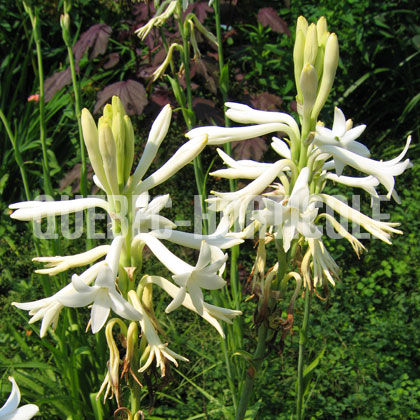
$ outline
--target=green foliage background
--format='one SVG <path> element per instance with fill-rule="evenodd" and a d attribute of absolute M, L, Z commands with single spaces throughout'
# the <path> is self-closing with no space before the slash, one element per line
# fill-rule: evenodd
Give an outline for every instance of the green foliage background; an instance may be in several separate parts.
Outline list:
<path fill-rule="evenodd" d="M 392 220 L 400 222 L 405 235 L 394 238 L 392 247 L 374 240 L 364 241 L 369 251 L 358 259 L 342 241 L 330 241 L 329 250 L 342 268 L 342 281 L 330 293 L 328 302 L 318 300 L 313 309 L 309 350 L 311 361 L 324 351 L 314 372 L 307 400 L 307 419 L 420 419 L 420 250 L 418 244 L 420 204 L 419 165 L 420 38 L 419 7 L 415 1 L 404 0 L 380 1 L 271 1 L 239 1 L 239 6 L 224 13 L 225 24 L 237 33 L 226 40 L 225 51 L 233 80 L 229 97 L 239 102 L 249 95 L 267 92 L 280 96 L 285 110 L 290 111 L 294 97 L 291 54 L 293 39 L 257 24 L 256 14 L 261 7 L 273 7 L 288 24 L 293 34 L 296 18 L 303 14 L 310 22 L 326 15 L 329 28 L 339 35 L 341 59 L 334 90 L 324 110 L 327 125 L 333 105 L 339 105 L 347 116 L 368 126 L 363 139 L 375 158 L 389 159 L 401 151 L 407 134 L 412 133 L 414 142 L 408 153 L 414 167 L 396 180 L 402 204 L 383 203 L 383 211 L 390 213 Z M 37 336 L 38 326 L 28 327 L 26 315 L 10 306 L 12 301 L 27 301 L 40 298 L 48 284 L 34 273 L 31 259 L 35 254 L 27 226 L 9 221 L 7 204 L 24 198 L 17 167 L 5 131 L 0 128 L 0 188 L 1 208 L 0 243 L 0 353 L 1 401 L 5 401 L 8 391 L 7 375 L 13 374 L 22 388 L 23 400 L 40 404 L 43 419 L 58 419 L 77 398 L 84 400 L 86 420 L 94 417 L 87 394 L 97 391 L 102 378 L 89 373 L 83 380 L 84 397 L 68 394 L 64 372 L 57 368 L 48 346 L 54 346 L 54 341 L 47 337 L 43 345 Z M 173 349 L 192 360 L 173 370 L 164 382 L 153 372 L 148 379 L 154 392 L 143 395 L 146 419 L 223 419 L 222 407 L 231 405 L 219 340 L 212 328 L 195 318 L 178 311 L 175 318 L 162 315 L 160 320 L 167 331 Z M 28 23 L 20 5 L 0 0 L 1 84 L 0 104 L 16 133 L 29 173 L 34 196 L 41 188 L 36 108 L 25 100 L 37 88 L 32 63 L 35 58 Z M 298 337 L 296 333 L 286 338 L 283 351 L 275 341 L 263 365 L 249 417 L 262 420 L 289 419 L 294 410 L 295 376 Z M 49 142 L 53 177 L 58 180 L 78 162 L 76 125 L 74 119 L 71 91 L 65 87 L 49 104 Z M 134 77 L 135 58 L 131 53 L 132 39 L 122 41 L 115 36 L 108 47 L 121 54 L 121 64 L 111 71 L 96 71 L 98 62 L 82 61 L 85 77 L 81 80 L 84 107 L 93 108 L 97 91 L 108 83 Z M 73 14 L 77 31 L 84 32 L 92 23 L 105 22 L 116 31 L 129 29 L 124 20 L 131 12 L 131 3 L 103 1 L 75 1 Z M 40 2 L 46 68 L 49 75 L 63 67 L 66 55 L 59 25 L 60 2 Z M 188 168 L 164 186 L 165 192 L 170 192 L 175 206 L 171 212 L 182 220 L 192 216 L 193 169 Z M 100 349 L 101 343 L 89 337 L 88 342 L 79 341 L 76 353 L 68 356 L 73 369 L 91 369 L 95 363 L 106 363 L 95 350 L 89 352 L 88 345 Z M 158 159 L 166 159 L 182 142 L 185 129 L 179 119 L 171 134 L 171 142 L 165 142 Z M 139 152 L 151 121 L 151 114 L 135 118 Z M 248 244 L 241 249 L 241 268 L 247 275 L 251 266 L 252 246 Z M 244 325 L 252 325 L 253 303 L 243 303 Z M 247 350 L 253 352 L 255 330 L 249 327 L 245 332 Z M 296 309 L 295 326 L 299 325 L 303 305 L 299 302 Z M 208 149 L 204 156 L 208 164 L 214 158 L 214 150 Z M 65 333 L 68 341 L 76 340 L 70 329 Z M 78 316 L 83 325 L 87 314 L 80 312 Z M 244 80 L 235 79 L 235 72 L 243 74 Z M 164 307 L 164 298 L 158 298 L 158 307 Z M 79 328 L 69 320 L 69 327 Z M 219 96 L 213 100 L 221 106 Z M 189 175 L 192 183 L 184 184 Z"/>

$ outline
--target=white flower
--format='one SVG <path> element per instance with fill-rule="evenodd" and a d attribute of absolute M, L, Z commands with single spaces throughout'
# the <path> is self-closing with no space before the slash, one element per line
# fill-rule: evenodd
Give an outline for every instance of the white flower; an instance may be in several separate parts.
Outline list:
<path fill-rule="evenodd" d="M 369 157 L 370 153 L 367 147 L 360 143 L 355 141 L 363 132 L 367 125 L 360 125 L 352 129 L 352 123 L 351 119 L 346 122 L 344 114 L 337 106 L 335 109 L 333 127 L 329 129 L 320 125 L 316 125 L 316 134 L 314 139 L 314 143 L 323 150 L 324 150 L 323 146 L 330 145 L 342 148 L 364 157 Z"/>
<path fill-rule="evenodd" d="M 40 331 L 40 336 L 41 338 L 45 336 L 48 328 L 51 324 L 54 331 L 57 326 L 59 316 L 64 306 L 59 299 L 66 296 L 72 296 L 77 293 L 71 283 L 70 283 L 54 295 L 46 298 L 31 302 L 20 303 L 14 302 L 11 304 L 22 310 L 27 310 L 32 317 L 29 321 L 30 324 L 42 319 Z M 79 280 L 86 284 L 90 284 L 95 279 L 104 263 L 100 262 L 95 264 L 79 276 Z"/>
<path fill-rule="evenodd" d="M 339 147 L 328 145 L 322 147 L 322 150 L 332 155 L 335 163 L 337 175 L 340 175 L 345 165 L 348 165 L 369 175 L 372 175 L 378 179 L 388 192 L 387 197 L 390 198 L 393 192 L 395 182 L 394 177 L 403 173 L 407 168 L 412 167 L 409 158 L 402 162 L 401 161 L 407 152 L 411 141 L 411 136 L 409 136 L 402 152 L 395 158 L 388 161 L 378 161 L 361 156 L 348 150 L 343 149 Z"/>
<path fill-rule="evenodd" d="M 136 236 L 133 246 L 134 247 L 136 241 L 143 241 L 160 261 L 174 274 L 173 279 L 180 287 L 179 292 L 172 302 L 166 307 L 166 312 L 168 313 L 178 308 L 182 303 L 188 290 L 195 308 L 200 315 L 203 314 L 203 294 L 201 289 L 213 290 L 222 288 L 226 282 L 217 272 L 222 271 L 228 256 L 216 247 L 208 245 L 205 241 L 202 241 L 198 261 L 195 267 L 188 264 L 173 254 L 154 236 L 150 234 L 141 234 Z"/>
<path fill-rule="evenodd" d="M 147 232 L 150 230 L 163 229 L 171 230 L 176 228 L 176 224 L 164 217 L 159 215 L 160 211 L 167 206 L 167 204 L 170 200 L 169 194 L 155 197 L 149 204 L 149 195 L 147 191 L 139 196 L 136 201 L 136 211 L 135 218 L 133 225 L 135 233 L 142 233 Z"/>
<path fill-rule="evenodd" d="M 280 123 L 268 123 L 266 124 L 255 125 L 244 127 L 227 127 L 209 126 L 197 127 L 186 133 L 186 138 L 192 138 L 204 135 L 208 135 L 208 145 L 219 145 L 234 141 L 239 141 L 259 137 L 266 134 L 277 132 L 285 132 L 290 135 L 294 134 L 287 125 Z"/>
<path fill-rule="evenodd" d="M 283 160 L 270 165 L 261 175 L 242 189 L 234 192 L 222 193 L 211 191 L 216 197 L 210 198 L 206 200 L 210 204 L 209 209 L 216 211 L 223 211 L 224 216 L 228 216 L 231 225 L 233 225 L 236 219 L 239 219 L 239 225 L 243 228 L 245 221 L 246 211 L 250 202 L 267 188 L 281 172 L 285 168 L 289 167 L 289 161 Z"/>
<path fill-rule="evenodd" d="M 228 102 L 225 104 L 228 109 L 225 114 L 233 121 L 245 124 L 254 124 L 277 123 L 283 123 L 290 127 L 295 138 L 299 139 L 300 135 L 300 131 L 295 119 L 288 114 L 279 112 L 256 110 L 246 105 L 238 103 Z"/>
<path fill-rule="evenodd" d="M 234 310 L 216 306 L 204 302 L 203 309 L 203 313 L 199 315 L 213 326 L 218 331 L 222 338 L 226 338 L 221 326 L 218 321 L 221 320 L 232 325 L 232 319 L 242 314 L 242 312 L 238 310 Z M 157 285 L 163 289 L 174 299 L 179 293 L 180 288 L 161 276 L 146 276 L 143 280 L 147 283 L 151 283 Z M 197 314 L 198 312 L 193 303 L 190 295 L 187 292 L 181 305 Z"/>
<path fill-rule="evenodd" d="M 210 245 L 223 249 L 228 249 L 236 245 L 243 243 L 243 239 L 237 238 L 231 235 L 228 231 L 227 225 L 225 230 L 223 230 L 218 228 L 213 234 L 205 235 L 194 234 L 176 230 L 168 229 L 162 229 L 149 232 L 151 234 L 159 239 L 164 239 L 176 244 L 194 249 L 200 249 L 203 240 Z"/>
<path fill-rule="evenodd" d="M 33 404 L 28 404 L 18 408 L 21 398 L 20 390 L 16 382 L 12 376 L 8 378 L 12 385 L 12 389 L 10 394 L 7 400 L 0 410 L 0 420 L 29 420 L 39 412 L 39 408 Z"/>
<path fill-rule="evenodd" d="M 309 170 L 306 166 L 301 171 L 297 179 L 290 197 L 284 199 L 279 203 L 273 200 L 264 198 L 263 200 L 266 206 L 265 210 L 253 212 L 253 218 L 266 226 L 277 226 L 278 230 L 276 236 L 283 239 L 283 246 L 286 253 L 289 250 L 292 240 L 297 237 L 298 232 L 306 238 L 316 238 L 321 236 L 321 233 L 314 223 L 318 210 L 315 206 L 314 202 L 310 202 L 310 198 L 308 182 L 309 174 Z"/>
<path fill-rule="evenodd" d="M 176 359 L 188 362 L 188 359 L 176 353 L 169 349 L 167 344 L 162 343 L 154 327 L 146 312 L 141 304 L 135 291 L 131 290 L 128 294 L 133 306 L 141 314 L 141 318 L 139 322 L 143 333 L 145 336 L 148 343 L 148 348 L 149 354 L 147 359 L 143 366 L 140 367 L 139 372 L 143 372 L 150 366 L 154 359 L 156 360 L 156 366 L 160 368 L 162 377 L 165 376 L 165 362 L 167 358 L 169 360 L 177 366 L 178 366 Z"/>
<path fill-rule="evenodd" d="M 324 194 L 320 194 L 316 197 L 339 214 L 357 224 L 361 226 L 377 238 L 389 244 L 391 244 L 389 239 L 392 233 L 398 234 L 402 234 L 402 231 L 395 229 L 396 226 L 399 226 L 399 223 L 383 222 L 375 220 L 352 208 L 334 197 Z"/>
<path fill-rule="evenodd" d="M 177 172 L 183 167 L 190 162 L 203 150 L 207 143 L 207 135 L 204 134 L 200 136 L 196 136 L 186 143 L 182 145 L 168 161 L 156 171 L 143 181 L 142 181 L 136 186 L 135 182 L 131 182 L 134 187 L 134 194 L 140 194 L 164 182 Z"/>
<path fill-rule="evenodd" d="M 95 261 L 107 254 L 109 250 L 109 245 L 102 245 L 80 254 L 73 255 L 69 256 L 40 257 L 36 257 L 31 261 L 46 263 L 46 268 L 34 270 L 37 274 L 48 274 L 51 276 L 65 271 L 71 268 L 83 266 L 90 264 Z"/>
<path fill-rule="evenodd" d="M 11 218 L 23 221 L 37 220 L 45 217 L 52 216 L 64 215 L 95 207 L 99 207 L 109 212 L 109 205 L 107 201 L 99 198 L 80 198 L 80 199 L 57 201 L 30 201 L 15 203 L 9 206 L 10 209 L 15 210 L 11 215 Z"/>
<path fill-rule="evenodd" d="M 219 155 L 223 160 L 226 165 L 229 166 L 229 169 L 223 169 L 210 173 L 212 176 L 225 178 L 232 179 L 242 178 L 247 179 L 255 179 L 259 177 L 262 173 L 273 165 L 266 163 L 262 163 L 249 160 L 242 160 L 236 161 L 220 149 L 218 147 L 217 151 Z"/>
<path fill-rule="evenodd" d="M 309 248 L 302 262 L 302 270 L 305 281 L 307 285 L 310 284 L 310 270 L 308 261 L 311 255 L 312 256 L 313 268 L 312 266 L 313 274 L 313 284 L 316 288 L 318 284 L 323 285 L 327 279 L 334 287 L 335 285 L 334 278 L 338 280 L 339 278 L 339 268 L 334 260 L 328 252 L 321 240 L 315 239 L 308 239 Z"/>
<path fill-rule="evenodd" d="M 88 305 L 93 302 L 91 314 L 91 324 L 93 333 L 98 332 L 104 325 L 109 315 L 111 309 L 116 313 L 122 317 L 129 320 L 139 320 L 141 316 L 117 291 L 115 281 L 118 274 L 119 261 L 121 250 L 124 240 L 123 236 L 117 236 L 113 241 L 105 261 L 96 278 L 94 286 L 87 286 L 77 275 L 73 275 L 72 280 L 72 285 L 77 293 L 68 294 L 58 297 L 58 301 L 65 306 L 74 307 L 83 307 Z"/>

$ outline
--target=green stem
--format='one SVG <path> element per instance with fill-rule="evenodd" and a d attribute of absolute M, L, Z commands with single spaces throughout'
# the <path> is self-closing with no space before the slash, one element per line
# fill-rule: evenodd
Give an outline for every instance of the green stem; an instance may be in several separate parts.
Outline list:
<path fill-rule="evenodd" d="M 247 408 L 248 407 L 253 390 L 255 379 L 258 371 L 262 363 L 266 347 L 266 341 L 268 329 L 264 320 L 258 329 L 258 341 L 256 350 L 253 357 L 253 361 L 252 365 L 248 368 L 246 379 L 244 384 L 242 388 L 240 401 L 236 413 L 235 420 L 243 420 L 245 416 Z"/>
<path fill-rule="evenodd" d="M 85 198 L 87 195 L 87 184 L 86 161 L 86 156 L 84 142 L 82 133 L 81 118 L 80 98 L 79 85 L 78 85 L 74 59 L 74 58 L 71 46 L 67 46 L 67 49 L 70 66 L 74 96 L 75 100 L 75 115 L 78 123 L 79 139 L 81 159 L 80 186 L 81 193 Z"/>
<path fill-rule="evenodd" d="M 233 380 L 232 367 L 230 361 L 226 340 L 222 338 L 221 341 L 221 345 L 225 360 L 225 363 L 227 371 L 227 377 L 230 390 L 231 393 L 233 406 L 235 411 L 236 411 L 237 407 L 237 401 L 235 389 L 235 385 Z"/>
<path fill-rule="evenodd" d="M 0 112 L 0 118 L 2 121 L 11 143 L 13 148 L 16 162 L 18 164 L 22 179 L 24 185 L 25 195 L 27 200 L 30 201 L 31 197 L 29 186 L 23 160 L 19 150 L 16 143 L 16 140 L 11 130 L 7 120 L 1 109 Z"/>
<path fill-rule="evenodd" d="M 86 197 L 88 192 L 87 187 L 86 155 L 82 131 L 81 118 L 80 91 L 76 73 L 74 57 L 71 44 L 70 43 L 70 34 L 67 28 L 63 28 L 63 38 L 67 47 L 67 50 L 70 67 L 75 103 L 74 102 L 75 110 L 75 116 L 78 124 L 79 140 L 79 145 L 81 158 L 80 181 L 80 191 L 84 198 Z M 87 231 L 90 232 L 91 221 L 86 210 L 85 213 L 85 217 L 87 225 Z M 90 250 L 93 246 L 93 240 L 90 238 L 86 238 L 86 248 Z"/>
<path fill-rule="evenodd" d="M 186 97 L 188 113 L 183 115 L 188 129 L 189 131 L 193 128 L 195 121 L 195 115 L 193 110 L 190 71 L 190 51 L 187 31 L 185 29 L 182 17 L 182 1 L 178 1 L 177 7 L 178 23 L 179 31 L 181 35 L 183 43 L 183 48 L 182 59 L 184 67 L 186 90 Z M 201 157 L 197 156 L 193 161 L 196 184 L 198 193 L 200 196 L 201 210 L 204 215 L 207 211 L 206 199 L 207 197 L 206 190 L 204 181 L 205 175 L 202 164 Z M 203 219 L 202 224 L 203 234 L 208 234 L 208 224 L 207 220 Z"/>
<path fill-rule="evenodd" d="M 28 6 L 27 10 L 30 16 L 31 21 L 34 33 L 34 37 L 36 48 L 38 72 L 39 84 L 39 94 L 40 126 L 40 138 L 43 158 L 42 165 L 43 171 L 45 192 L 52 197 L 54 196 L 49 169 L 47 149 L 46 138 L 45 108 L 44 95 L 44 77 L 41 46 L 41 36 L 39 18 L 36 8 L 34 16 L 32 9 Z"/>
<path fill-rule="evenodd" d="M 303 417 L 303 408 L 304 384 L 304 356 L 308 330 L 309 324 L 311 297 L 312 293 L 307 289 L 305 293 L 304 310 L 304 317 L 303 321 L 302 326 L 299 332 L 299 346 L 298 365 L 298 369 L 297 386 L 298 390 L 296 404 L 296 420 L 301 420 Z"/>

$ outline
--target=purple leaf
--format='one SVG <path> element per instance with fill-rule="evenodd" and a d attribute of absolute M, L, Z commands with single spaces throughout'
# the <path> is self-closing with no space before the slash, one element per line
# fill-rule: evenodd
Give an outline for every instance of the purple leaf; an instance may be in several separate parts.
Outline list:
<path fill-rule="evenodd" d="M 51 76 L 46 79 L 44 85 L 44 101 L 47 102 L 52 99 L 55 94 L 65 86 L 71 83 L 71 73 L 70 68 L 65 69 L 65 70 L 55 73 Z"/>
<path fill-rule="evenodd" d="M 223 114 L 216 108 L 215 103 L 211 100 L 199 97 L 193 98 L 193 110 L 196 115 L 198 120 L 205 121 L 211 124 L 223 124 L 224 122 Z"/>
<path fill-rule="evenodd" d="M 166 88 L 162 87 L 164 86 L 158 86 L 154 88 L 154 91 L 150 97 L 151 101 L 152 101 L 161 107 L 163 107 L 167 104 L 171 104 L 170 91 Z"/>
<path fill-rule="evenodd" d="M 133 80 L 128 80 L 114 83 L 104 88 L 102 91 L 98 92 L 97 101 L 94 109 L 94 113 L 98 113 L 107 102 L 111 100 L 112 96 L 119 96 L 128 115 L 140 115 L 148 102 L 145 87 L 140 83 Z"/>
<path fill-rule="evenodd" d="M 287 24 L 277 13 L 272 7 L 267 7 L 259 10 L 257 17 L 257 20 L 264 26 L 269 26 L 274 32 L 287 34 L 289 37 L 291 34 L 289 28 Z"/>
<path fill-rule="evenodd" d="M 107 61 L 103 64 L 103 68 L 106 69 L 112 68 L 113 67 L 118 63 L 120 58 L 119 53 L 115 52 L 110 54 L 107 57 Z"/>
<path fill-rule="evenodd" d="M 264 92 L 257 95 L 251 97 L 250 101 L 253 107 L 260 110 L 271 111 L 278 111 L 282 105 L 283 101 L 279 96 L 266 92 Z"/>
<path fill-rule="evenodd" d="M 79 39 L 73 47 L 73 52 L 75 56 L 76 65 L 78 63 L 84 54 L 89 48 L 93 47 L 90 55 L 90 59 L 94 58 L 101 54 L 105 53 L 109 38 L 112 32 L 112 28 L 105 24 L 95 24 L 82 34 Z"/>
<path fill-rule="evenodd" d="M 232 142 L 232 146 L 235 159 L 250 159 L 260 161 L 264 153 L 267 149 L 267 146 L 263 138 L 257 137 L 259 138 L 255 138 L 241 141 Z"/>
<path fill-rule="evenodd" d="M 203 23 L 207 16 L 208 12 L 213 12 L 212 8 L 208 6 L 208 2 L 207 1 L 205 2 L 195 2 L 189 5 L 187 9 L 185 10 L 184 15 L 185 16 L 189 13 L 194 12 L 200 22 Z"/>

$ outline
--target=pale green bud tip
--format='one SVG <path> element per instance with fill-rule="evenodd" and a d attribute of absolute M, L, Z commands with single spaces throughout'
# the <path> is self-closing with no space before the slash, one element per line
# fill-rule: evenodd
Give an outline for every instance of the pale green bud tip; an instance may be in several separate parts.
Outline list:
<path fill-rule="evenodd" d="M 308 28 L 305 41 L 304 54 L 304 64 L 308 63 L 314 66 L 318 51 L 318 45 L 317 30 L 316 26 L 313 22 Z"/>
<path fill-rule="evenodd" d="M 96 125 L 94 120 L 91 114 L 88 109 L 84 108 L 81 114 L 81 118 L 83 137 L 87 148 L 89 149 L 93 144 L 97 144 L 98 138 L 98 133 Z"/>
<path fill-rule="evenodd" d="M 300 81 L 304 102 L 310 97 L 316 98 L 317 86 L 317 75 L 314 66 L 310 64 L 306 64 L 303 69 L 301 75 Z"/>
<path fill-rule="evenodd" d="M 110 104 L 106 104 L 103 111 L 103 117 L 107 118 L 109 121 L 109 123 L 112 123 L 113 112 L 112 111 L 112 105 Z"/>
<path fill-rule="evenodd" d="M 317 22 L 316 27 L 317 25 L 317 28 L 318 42 L 321 43 L 323 36 L 328 30 L 327 25 L 327 21 L 325 17 L 323 15 Z"/>
<path fill-rule="evenodd" d="M 123 116 L 127 114 L 126 113 L 122 102 L 118 96 L 113 96 L 112 99 L 112 106 L 113 114 L 115 117 L 115 113 L 118 112 Z"/>
<path fill-rule="evenodd" d="M 133 163 L 134 157 L 134 132 L 132 124 L 130 119 L 126 114 L 123 119 L 125 128 L 125 154 L 124 171 L 124 175 L 126 181 L 130 174 Z"/>
<path fill-rule="evenodd" d="M 60 15 L 60 24 L 62 29 L 68 32 L 70 27 L 70 17 L 68 13 L 67 13 Z"/>
<path fill-rule="evenodd" d="M 99 123 L 99 145 L 101 154 L 104 160 L 105 159 L 115 158 L 116 154 L 116 146 L 112 131 L 112 130 L 107 119 L 101 116 Z"/>
<path fill-rule="evenodd" d="M 308 27 L 308 23 L 306 19 L 302 16 L 299 16 L 297 20 L 296 34 L 300 29 L 302 31 L 304 35 L 306 35 Z"/>
<path fill-rule="evenodd" d="M 310 64 L 306 64 L 303 69 L 301 74 L 300 83 L 303 101 L 303 115 L 305 118 L 309 118 L 316 99 L 317 93 L 317 84 L 318 86 L 317 78 L 317 74 L 315 68 Z"/>

